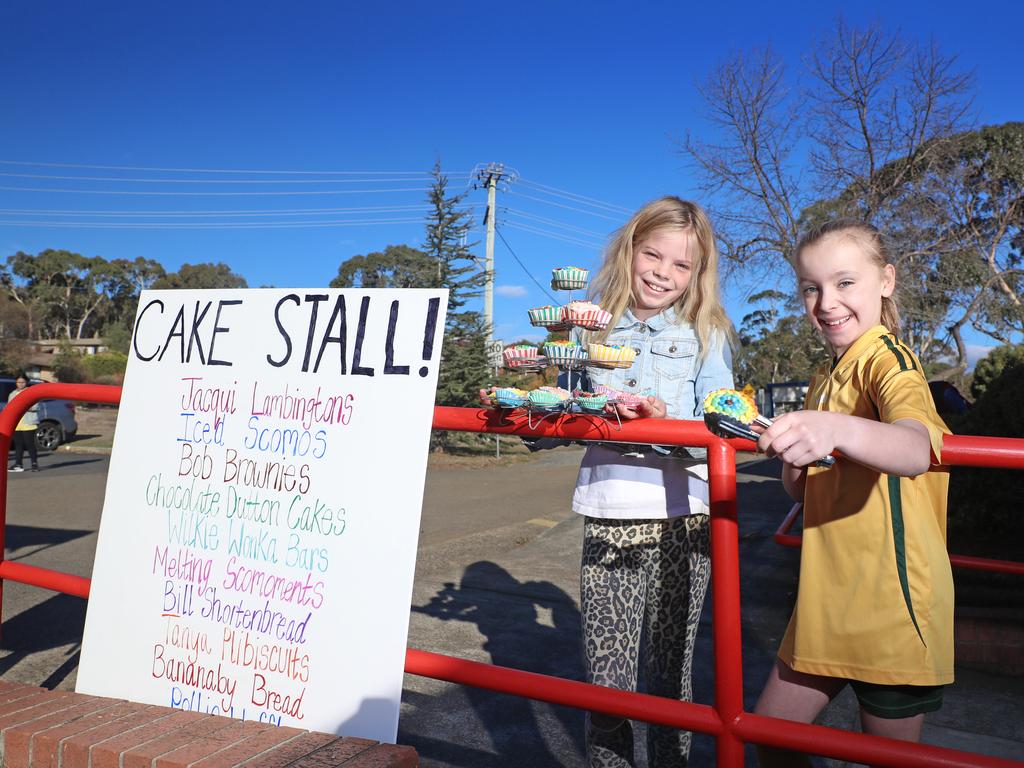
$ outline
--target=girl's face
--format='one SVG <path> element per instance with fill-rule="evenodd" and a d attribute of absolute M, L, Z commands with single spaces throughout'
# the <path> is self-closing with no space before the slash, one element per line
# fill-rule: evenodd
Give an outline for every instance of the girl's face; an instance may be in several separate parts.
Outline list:
<path fill-rule="evenodd" d="M 634 247 L 631 284 L 634 300 L 633 313 L 639 320 L 645 320 L 656 315 L 677 301 L 685 292 L 692 275 L 693 263 L 692 255 L 688 253 L 690 236 L 686 230 L 662 228 L 654 231 Z"/>
<path fill-rule="evenodd" d="M 16 389 L 23 389 L 27 387 L 27 381 L 22 377 L 18 377 L 15 382 Z"/>
<path fill-rule="evenodd" d="M 881 322 L 882 298 L 891 296 L 895 287 L 895 269 L 890 263 L 880 267 L 857 240 L 841 233 L 835 233 L 802 250 L 796 260 L 796 270 L 799 288 L 806 311 L 814 326 L 820 331 L 839 358 L 864 333 Z"/>

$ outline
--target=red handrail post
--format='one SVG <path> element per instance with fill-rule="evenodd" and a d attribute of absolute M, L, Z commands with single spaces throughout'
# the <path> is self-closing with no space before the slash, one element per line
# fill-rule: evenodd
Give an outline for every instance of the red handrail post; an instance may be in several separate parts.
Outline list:
<path fill-rule="evenodd" d="M 15 428 L 25 411 L 30 407 L 32 403 L 20 403 L 16 404 L 12 401 L 0 414 L 0 455 L 3 459 L 3 466 L 0 470 L 0 568 L 5 564 L 6 540 L 6 520 L 8 481 L 8 456 Z M 4 583 L 0 577 L 0 616 L 2 616 Z M 0 637 L 2 637 L 2 624 L 0 624 Z"/>
<path fill-rule="evenodd" d="M 120 401 L 122 388 L 118 386 L 103 385 L 37 384 L 26 389 L 17 397 L 10 401 L 0 414 L 0 451 L 4 462 L 0 472 L 0 573 L 10 577 L 13 573 L 32 574 L 25 583 L 36 583 L 35 579 L 43 578 L 39 585 L 73 594 L 88 590 L 88 584 L 79 577 L 53 572 L 46 576 L 46 569 L 25 568 L 5 562 L 8 475 L 7 458 L 14 430 L 24 414 L 37 402 L 50 398 L 67 398 L 82 402 L 97 402 L 117 405 Z M 4 577 L 0 575 L 0 615 L 2 615 Z"/>
<path fill-rule="evenodd" d="M 738 529 L 736 502 L 736 473 L 734 449 L 723 441 L 716 441 L 708 446 L 710 507 L 714 655 L 715 659 L 715 708 L 724 726 L 717 737 L 717 765 L 721 768 L 741 768 L 744 764 L 744 745 L 735 728 L 743 712 L 742 639 L 740 600 Z"/>

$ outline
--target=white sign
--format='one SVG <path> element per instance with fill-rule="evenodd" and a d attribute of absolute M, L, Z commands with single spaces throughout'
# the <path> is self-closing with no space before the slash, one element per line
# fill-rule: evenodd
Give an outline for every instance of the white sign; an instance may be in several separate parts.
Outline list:
<path fill-rule="evenodd" d="M 501 367 L 503 363 L 503 355 L 504 343 L 499 340 L 491 340 L 488 345 L 488 357 L 491 367 Z"/>
<path fill-rule="evenodd" d="M 258 290 L 142 292 L 112 452 L 77 681 L 78 692 L 391 742 L 396 738 L 419 522 L 447 296 L 444 290 Z"/>

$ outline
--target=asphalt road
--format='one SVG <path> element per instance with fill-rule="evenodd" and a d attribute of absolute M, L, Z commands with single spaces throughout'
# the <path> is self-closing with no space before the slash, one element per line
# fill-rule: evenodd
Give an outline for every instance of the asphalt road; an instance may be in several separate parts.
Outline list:
<path fill-rule="evenodd" d="M 575 679 L 582 677 L 579 654 L 578 567 L 582 525 L 568 507 L 581 449 L 547 451 L 522 462 L 432 466 L 428 472 L 409 628 L 409 646 L 455 656 Z M 583 766 L 582 712 L 406 675 L 398 741 L 416 747 L 424 767 Z M 104 455 L 61 452 L 40 456 L 41 472 L 12 474 L 9 483 L 7 558 L 85 576 L 91 573 L 108 462 Z M 762 461 L 741 466 L 739 484 L 745 683 L 750 707 L 772 660 L 792 604 L 799 553 L 775 545 L 770 536 L 789 505 L 782 493 L 775 464 Z M 0 644 L 0 677 L 58 689 L 74 689 L 86 601 L 10 582 L 4 586 L 3 635 Z M 976 670 L 958 670 L 958 683 L 947 693 L 946 704 L 926 725 L 925 741 L 1007 757 L 1024 756 L 1024 680 Z M 698 637 L 697 659 L 695 699 L 713 701 L 710 600 L 706 602 Z M 827 711 L 822 722 L 842 728 L 856 728 L 853 700 L 844 693 Z M 692 765 L 714 765 L 714 740 L 696 735 Z"/>
<path fill-rule="evenodd" d="M 458 464 L 431 468 L 426 481 L 420 533 L 421 548 L 441 547 L 485 533 L 515 529 L 498 546 L 515 548 L 571 515 L 568 505 L 580 451 L 571 449 L 556 453 L 553 460 L 540 464 L 533 462 Z M 10 473 L 9 480 L 6 558 L 86 577 L 91 575 L 109 460 L 105 454 L 62 451 L 40 455 L 41 472 Z M 3 585 L 3 641 L 0 645 L 0 676 L 10 680 L 61 689 L 73 689 L 85 612 L 85 601 L 12 582 Z M 506 489 L 528 489 L 523 502 L 510 502 Z"/>

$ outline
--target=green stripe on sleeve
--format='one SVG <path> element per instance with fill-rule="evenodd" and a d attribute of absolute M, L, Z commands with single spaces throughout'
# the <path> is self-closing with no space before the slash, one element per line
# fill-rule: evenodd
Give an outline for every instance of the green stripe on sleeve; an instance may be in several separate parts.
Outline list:
<path fill-rule="evenodd" d="M 880 337 L 885 343 L 888 348 L 896 357 L 902 371 L 908 370 L 909 368 L 903 355 L 891 338 L 887 334 Z"/>
<path fill-rule="evenodd" d="M 904 528 L 900 484 L 900 477 L 889 475 L 887 476 L 896 565 L 905 603 L 920 639 L 924 642 L 922 633 L 918 624 L 912 603 L 909 587 L 906 558 Z"/>
<path fill-rule="evenodd" d="M 899 346 L 906 354 L 910 364 L 913 370 L 918 370 L 918 366 L 915 360 L 914 356 L 909 349 L 904 343 L 900 342 Z"/>

